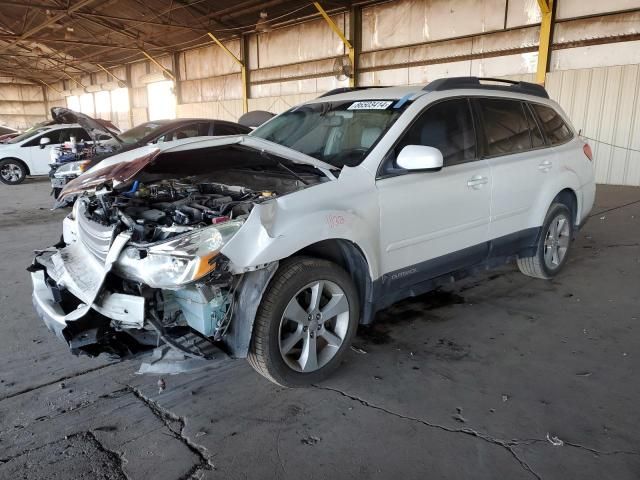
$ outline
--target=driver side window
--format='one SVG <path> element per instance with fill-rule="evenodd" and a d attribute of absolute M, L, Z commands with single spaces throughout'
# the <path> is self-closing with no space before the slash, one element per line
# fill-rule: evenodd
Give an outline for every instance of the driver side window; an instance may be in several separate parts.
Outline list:
<path fill-rule="evenodd" d="M 395 159 L 401 150 L 408 145 L 421 145 L 435 147 L 442 152 L 445 167 L 476 160 L 476 140 L 470 104 L 467 98 L 457 98 L 440 102 L 430 107 L 418 116 L 414 123 L 410 126 L 394 149 Z"/>
<path fill-rule="evenodd" d="M 39 135 L 22 145 L 22 147 L 32 147 L 40 145 L 40 140 L 45 137 L 50 139 L 49 145 L 56 145 L 60 144 L 60 136 L 61 132 L 69 131 L 66 129 L 59 129 L 57 130 L 50 130 L 43 133 L 43 134 Z"/>

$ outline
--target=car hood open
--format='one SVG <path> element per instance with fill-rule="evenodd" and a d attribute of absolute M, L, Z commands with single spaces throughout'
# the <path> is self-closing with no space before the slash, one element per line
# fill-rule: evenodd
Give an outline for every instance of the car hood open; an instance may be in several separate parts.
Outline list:
<path fill-rule="evenodd" d="M 114 138 L 120 143 L 122 143 L 119 138 L 117 129 L 107 121 L 95 119 L 84 114 L 62 107 L 53 107 L 51 110 L 51 115 L 54 122 L 60 124 L 78 124 L 87 130 L 88 132 L 94 140 L 97 135 L 107 135 Z"/>
<path fill-rule="evenodd" d="M 158 178 L 165 176 L 169 178 L 204 175 L 217 171 L 235 168 L 247 168 L 265 166 L 272 166 L 278 163 L 308 165 L 316 168 L 331 180 L 337 179 L 332 172 L 336 167 L 302 153 L 260 138 L 246 135 L 238 135 L 206 139 L 194 138 L 137 148 L 108 158 L 67 184 L 58 197 L 58 203 L 63 203 L 66 197 L 96 190 L 104 186 L 113 189 L 125 186 L 146 174 Z"/>

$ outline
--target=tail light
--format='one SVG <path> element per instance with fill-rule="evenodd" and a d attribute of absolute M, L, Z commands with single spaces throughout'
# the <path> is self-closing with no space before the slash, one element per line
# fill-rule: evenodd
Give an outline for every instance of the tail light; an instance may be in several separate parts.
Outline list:
<path fill-rule="evenodd" d="M 583 151 L 587 158 L 591 161 L 593 161 L 593 155 L 592 150 L 589 144 L 587 143 L 585 143 L 583 147 Z"/>

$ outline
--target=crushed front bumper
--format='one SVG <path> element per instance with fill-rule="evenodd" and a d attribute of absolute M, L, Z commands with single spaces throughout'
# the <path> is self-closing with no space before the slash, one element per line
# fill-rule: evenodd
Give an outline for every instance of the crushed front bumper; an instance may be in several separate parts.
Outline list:
<path fill-rule="evenodd" d="M 157 336 L 145 332 L 145 297 L 111 292 L 104 284 L 113 261 L 128 239 L 116 237 L 104 262 L 92 255 L 78 242 L 62 244 L 43 252 L 39 252 L 29 269 L 33 286 L 32 299 L 36 312 L 50 330 L 66 342 L 74 353 L 96 355 L 103 352 L 124 356 L 136 352 L 157 341 Z"/>

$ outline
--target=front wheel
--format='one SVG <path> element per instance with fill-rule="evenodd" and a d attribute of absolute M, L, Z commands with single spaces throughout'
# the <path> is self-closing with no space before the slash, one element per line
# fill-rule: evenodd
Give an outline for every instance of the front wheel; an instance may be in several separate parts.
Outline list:
<path fill-rule="evenodd" d="M 17 160 L 11 159 L 7 159 L 0 161 L 0 181 L 5 184 L 12 185 L 16 185 L 22 183 L 26 177 L 27 172 L 23 163 Z"/>
<path fill-rule="evenodd" d="M 523 258 L 518 258 L 517 262 L 520 270 L 523 274 L 536 278 L 549 279 L 558 274 L 567 261 L 573 233 L 572 213 L 566 205 L 559 203 L 554 203 L 550 207 L 544 222 L 535 255 Z"/>
<path fill-rule="evenodd" d="M 343 269 L 329 261 L 307 257 L 294 257 L 282 262 L 263 298 L 256 317 L 248 360 L 255 370 L 270 380 L 280 385 L 290 387 L 308 386 L 325 378 L 338 366 L 350 344 L 357 328 L 359 315 L 358 296 L 350 276 Z"/>

